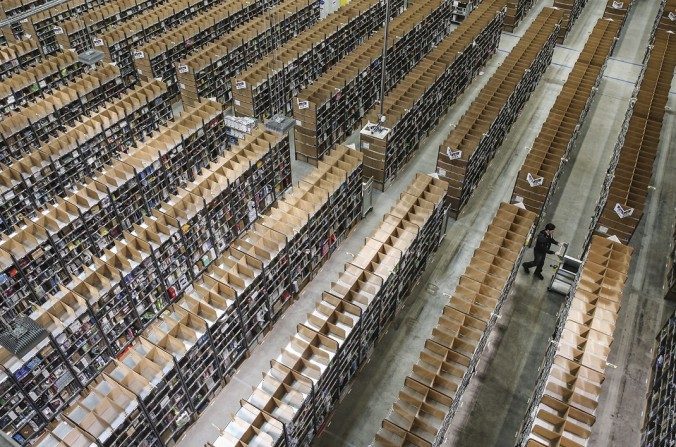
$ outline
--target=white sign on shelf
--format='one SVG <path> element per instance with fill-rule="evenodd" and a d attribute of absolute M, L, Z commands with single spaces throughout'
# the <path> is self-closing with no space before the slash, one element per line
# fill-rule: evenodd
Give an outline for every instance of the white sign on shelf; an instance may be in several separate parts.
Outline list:
<path fill-rule="evenodd" d="M 634 211 L 634 208 L 628 207 L 623 207 L 620 203 L 616 203 L 614 210 L 618 216 L 622 219 L 623 219 L 632 215 Z"/>
<path fill-rule="evenodd" d="M 617 1 L 613 1 L 612 6 L 615 9 L 622 9 L 624 5 L 623 2 Z"/>
<path fill-rule="evenodd" d="M 186 65 L 179 65 L 178 68 L 178 73 L 188 73 L 189 69 L 190 68 Z"/>
<path fill-rule="evenodd" d="M 246 88 L 246 82 L 241 80 L 237 80 L 235 83 L 235 86 L 237 90 L 244 89 Z"/>
<path fill-rule="evenodd" d="M 133 50 L 133 58 L 136 59 L 143 59 L 145 56 L 143 51 L 137 50 Z"/>
<path fill-rule="evenodd" d="M 529 184 L 531 187 L 542 186 L 544 182 L 544 178 L 542 177 L 534 177 L 531 173 L 527 173 L 527 180 Z"/>
<path fill-rule="evenodd" d="M 460 159 L 462 156 L 462 151 L 460 150 L 454 151 L 449 147 L 447 147 L 446 153 L 449 159 L 449 160 L 453 160 Z"/>
<path fill-rule="evenodd" d="M 62 28 L 58 26 L 54 26 L 53 31 L 55 35 L 60 35 L 64 33 L 63 29 Z"/>
<path fill-rule="evenodd" d="M 309 101 L 304 101 L 298 100 L 298 108 L 301 110 L 310 108 L 309 107 Z"/>
<path fill-rule="evenodd" d="M 93 41 L 93 45 L 96 47 L 103 46 L 104 44 L 103 40 L 99 38 L 94 38 Z"/>

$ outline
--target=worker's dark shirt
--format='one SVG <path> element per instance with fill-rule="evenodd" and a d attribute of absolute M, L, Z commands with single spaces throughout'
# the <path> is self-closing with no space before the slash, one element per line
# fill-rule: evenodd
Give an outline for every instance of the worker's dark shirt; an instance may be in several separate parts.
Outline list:
<path fill-rule="evenodd" d="M 542 230 L 538 235 L 534 249 L 535 252 L 546 253 L 550 250 L 551 244 L 555 244 L 558 245 L 558 242 L 552 237 L 547 234 L 545 230 Z"/>

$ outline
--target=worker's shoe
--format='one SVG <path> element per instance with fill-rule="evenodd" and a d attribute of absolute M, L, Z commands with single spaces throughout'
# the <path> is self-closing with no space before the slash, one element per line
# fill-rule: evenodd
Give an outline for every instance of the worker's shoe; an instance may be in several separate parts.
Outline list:
<path fill-rule="evenodd" d="M 544 280 L 544 276 L 540 273 L 536 273 L 535 276 L 536 277 L 540 280 Z"/>
<path fill-rule="evenodd" d="M 527 274 L 530 274 L 530 272 L 529 268 L 524 265 L 523 263 L 522 266 L 523 268 Z"/>

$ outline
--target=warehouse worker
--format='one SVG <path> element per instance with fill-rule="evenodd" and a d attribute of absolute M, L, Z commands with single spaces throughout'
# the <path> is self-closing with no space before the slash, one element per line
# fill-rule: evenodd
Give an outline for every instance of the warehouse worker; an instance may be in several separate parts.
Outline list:
<path fill-rule="evenodd" d="M 556 227 L 553 223 L 548 223 L 543 230 L 542 229 L 538 235 L 534 248 L 534 259 L 529 262 L 525 262 L 521 265 L 527 273 L 530 273 L 530 267 L 536 267 L 534 274 L 538 279 L 543 280 L 542 270 L 545 260 L 546 254 L 553 254 L 555 251 L 550 250 L 551 244 L 558 245 L 559 243 L 553 237 L 553 233 Z"/>

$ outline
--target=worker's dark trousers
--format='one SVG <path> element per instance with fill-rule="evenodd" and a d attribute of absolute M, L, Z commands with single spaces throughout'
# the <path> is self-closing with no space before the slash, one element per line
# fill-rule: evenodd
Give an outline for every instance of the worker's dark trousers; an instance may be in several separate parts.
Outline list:
<path fill-rule="evenodd" d="M 546 252 L 538 252 L 534 251 L 534 259 L 533 261 L 522 263 L 527 268 L 536 267 L 535 274 L 541 274 L 544 263 L 545 262 Z"/>

